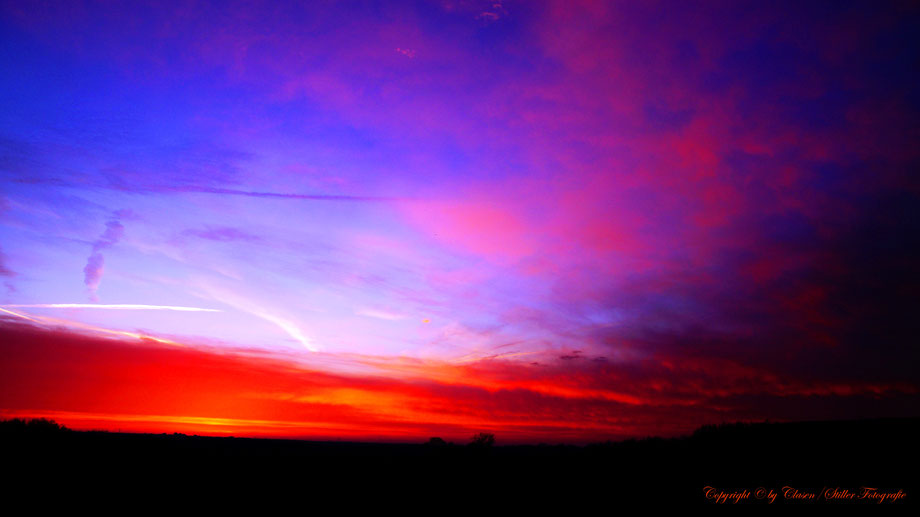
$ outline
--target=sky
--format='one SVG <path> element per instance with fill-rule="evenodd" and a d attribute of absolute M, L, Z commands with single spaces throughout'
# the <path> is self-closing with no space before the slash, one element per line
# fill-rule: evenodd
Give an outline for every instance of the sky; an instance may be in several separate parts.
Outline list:
<path fill-rule="evenodd" d="M 81 429 L 360 440 L 419 441 L 435 435 L 462 442 L 477 432 L 493 432 L 499 443 L 581 443 L 652 435 L 675 436 L 711 423 L 917 416 L 920 260 L 920 35 L 920 9 L 915 2 L 609 2 L 476 0 L 356 2 L 32 2 L 1 0 L 0 22 L 0 417 L 45 417 Z"/>

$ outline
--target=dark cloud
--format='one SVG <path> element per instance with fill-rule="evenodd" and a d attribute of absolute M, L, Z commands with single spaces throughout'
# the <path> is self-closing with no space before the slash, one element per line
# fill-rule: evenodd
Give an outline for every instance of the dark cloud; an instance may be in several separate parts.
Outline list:
<path fill-rule="evenodd" d="M 801 222 L 771 220 L 761 233 L 768 242 L 757 248 L 775 271 L 766 276 L 751 273 L 747 254 L 726 253 L 715 259 L 710 271 L 685 270 L 664 280 L 649 274 L 610 293 L 606 306 L 626 314 L 621 323 L 594 331 L 593 338 L 608 345 L 612 352 L 630 348 L 646 359 L 631 364 L 630 383 L 656 385 L 663 378 L 673 379 L 677 390 L 681 382 L 707 400 L 722 389 L 724 397 L 749 384 L 759 384 L 779 398 L 786 397 L 871 395 L 874 386 L 898 386 L 897 390 L 920 391 L 920 377 L 914 365 L 920 363 L 920 349 L 913 345 L 920 334 L 920 302 L 915 294 L 920 279 L 920 198 L 905 178 L 904 188 L 865 193 L 860 200 L 842 200 L 838 213 L 810 223 L 821 231 L 801 231 Z M 783 404 L 778 399 L 770 404 L 776 408 Z M 743 388 L 737 392 L 754 393 L 753 389 Z"/>

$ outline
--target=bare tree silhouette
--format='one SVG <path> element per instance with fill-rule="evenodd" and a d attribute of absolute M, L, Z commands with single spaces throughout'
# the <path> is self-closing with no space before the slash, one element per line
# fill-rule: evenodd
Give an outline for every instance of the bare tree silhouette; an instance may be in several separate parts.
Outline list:
<path fill-rule="evenodd" d="M 11 433 L 27 433 L 34 434 L 57 433 L 70 430 L 66 427 L 52 420 L 41 418 L 27 420 L 16 418 L 17 419 L 5 420 L 0 421 L 0 432 Z"/>
<path fill-rule="evenodd" d="M 495 441 L 495 434 L 482 432 L 473 436 L 472 441 L 468 444 L 472 447 L 481 448 L 488 448 L 494 445 Z"/>

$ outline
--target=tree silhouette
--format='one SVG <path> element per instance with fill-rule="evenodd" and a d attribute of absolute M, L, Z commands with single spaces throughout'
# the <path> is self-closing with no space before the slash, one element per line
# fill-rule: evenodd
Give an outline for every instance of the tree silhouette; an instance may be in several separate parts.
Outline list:
<path fill-rule="evenodd" d="M 52 420 L 43 418 L 24 420 L 26 419 L 15 418 L 17 419 L 5 420 L 0 421 L 0 432 L 7 433 L 20 433 L 39 434 L 58 433 L 70 430 L 66 427 Z"/>
<path fill-rule="evenodd" d="M 495 438 L 494 434 L 482 432 L 474 435 L 469 445 L 472 447 L 481 448 L 487 448 L 493 446 L 495 442 Z"/>

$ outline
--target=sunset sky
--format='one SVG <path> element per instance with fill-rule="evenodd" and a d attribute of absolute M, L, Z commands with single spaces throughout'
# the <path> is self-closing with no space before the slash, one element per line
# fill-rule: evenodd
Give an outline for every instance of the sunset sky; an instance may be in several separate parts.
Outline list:
<path fill-rule="evenodd" d="M 499 443 L 574 442 L 686 433 L 703 424 L 742 420 L 803 420 L 918 415 L 920 346 L 920 7 L 914 2 L 608 2 L 475 0 L 351 2 L 32 2 L 0 1 L 0 417 L 46 417 L 82 429 L 375 440 L 420 441 L 434 435 L 463 442 L 478 431 L 494 432 Z"/>

